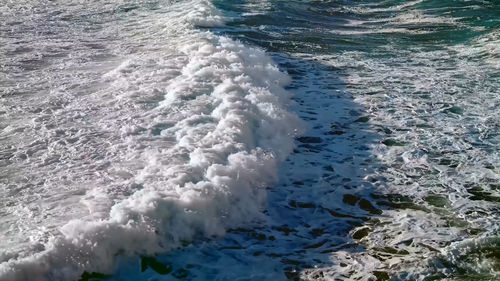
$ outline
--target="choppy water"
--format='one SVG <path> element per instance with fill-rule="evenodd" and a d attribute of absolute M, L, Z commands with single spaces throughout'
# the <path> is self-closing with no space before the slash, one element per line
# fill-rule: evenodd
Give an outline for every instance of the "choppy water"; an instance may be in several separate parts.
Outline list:
<path fill-rule="evenodd" d="M 183 1 L 47 1 L 25 0 L 0 4 L 0 227 L 0 280 L 73 280 L 77 279 L 142 280 L 424 280 L 497 280 L 500 269 L 499 204 L 500 171 L 499 142 L 500 120 L 500 3 L 496 1 Z"/>

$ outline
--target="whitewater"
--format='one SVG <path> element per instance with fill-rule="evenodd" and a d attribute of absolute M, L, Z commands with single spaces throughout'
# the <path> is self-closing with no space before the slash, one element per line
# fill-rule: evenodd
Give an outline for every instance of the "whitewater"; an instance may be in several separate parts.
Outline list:
<path fill-rule="evenodd" d="M 30 23 L 38 28 L 30 30 L 13 22 L 4 23 L 2 60 L 7 68 L 2 77 L 1 133 L 2 157 L 0 280 L 75 280 L 85 271 L 111 273 L 115 255 L 150 255 L 168 250 L 196 237 L 222 236 L 227 228 L 263 219 L 261 213 L 266 197 L 265 188 L 277 180 L 277 165 L 293 150 L 293 140 L 300 130 L 299 118 L 286 109 L 290 104 L 290 94 L 282 88 L 290 81 L 263 51 L 196 28 L 223 24 L 223 18 L 208 0 L 158 4 L 157 12 L 148 13 L 138 10 L 132 20 L 115 12 L 128 9 L 117 2 L 106 4 L 97 2 L 90 6 L 81 1 L 8 3 L 2 7 L 2 15 L 30 13 Z M 86 19 L 86 12 L 96 15 Z"/>
<path fill-rule="evenodd" d="M 247 280 L 343 280 L 348 281 L 429 280 L 498 280 L 500 273 L 500 134 L 500 3 L 495 0 L 357 0 L 234 0 L 67 0 L 2 0 L 0 8 L 0 281 L 28 281 Z"/>

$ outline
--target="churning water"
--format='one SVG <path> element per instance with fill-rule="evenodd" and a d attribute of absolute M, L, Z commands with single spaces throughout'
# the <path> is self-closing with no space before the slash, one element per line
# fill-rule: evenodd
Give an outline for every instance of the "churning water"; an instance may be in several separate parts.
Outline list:
<path fill-rule="evenodd" d="M 494 0 L 332 1 L 239 1 L 206 0 L 160 1 L 2 0 L 0 12 L 0 280 L 312 280 L 498 280 L 500 273 L 499 203 L 500 199 L 500 2 Z"/>

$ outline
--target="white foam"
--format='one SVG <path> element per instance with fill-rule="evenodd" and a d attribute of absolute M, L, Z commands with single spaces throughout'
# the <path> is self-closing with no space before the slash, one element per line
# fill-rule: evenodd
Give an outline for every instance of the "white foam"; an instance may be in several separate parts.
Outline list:
<path fill-rule="evenodd" d="M 199 236 L 223 236 L 225 229 L 261 219 L 266 195 L 265 188 L 277 180 L 276 166 L 293 150 L 293 140 L 301 126 L 297 117 L 288 111 L 289 95 L 282 87 L 290 81 L 262 50 L 247 47 L 233 40 L 197 30 L 196 25 L 210 26 L 221 24 L 223 19 L 209 1 L 186 1 L 172 4 L 160 13 L 138 12 L 136 26 L 128 30 L 111 22 L 103 26 L 103 34 L 123 31 L 124 44 L 106 46 L 119 56 L 109 60 L 116 68 L 99 74 L 103 77 L 89 90 L 73 99 L 55 91 L 48 97 L 63 102 L 57 112 L 58 122 L 49 119 L 41 129 L 48 137 L 40 137 L 42 157 L 50 156 L 52 151 L 58 151 L 58 158 L 40 163 L 42 168 L 38 173 L 30 172 L 31 164 L 18 164 L 20 169 L 34 179 L 50 176 L 53 187 L 60 191 L 66 183 L 74 192 L 71 201 L 60 208 L 56 194 L 37 189 L 30 192 L 41 192 L 48 207 L 40 206 L 38 212 L 52 211 L 47 221 L 35 214 L 36 220 L 29 220 L 30 228 L 50 224 L 50 232 L 42 230 L 43 240 L 35 238 L 23 248 L 10 254 L 3 254 L 0 266 L 0 280 L 70 280 L 78 278 L 84 270 L 108 273 L 112 271 L 116 255 L 154 254 L 179 246 L 181 242 Z M 85 118 L 93 127 L 75 129 L 79 138 L 73 145 L 56 146 L 52 126 L 60 127 L 66 133 L 63 128 L 72 127 L 77 118 Z M 31 244 L 41 245 L 38 250 L 27 250 Z M 37 206 L 21 200 L 16 204 L 28 204 L 28 209 Z M 13 130 L 7 129 L 1 134 L 8 134 Z M 67 177 L 80 173 L 80 177 Z"/>

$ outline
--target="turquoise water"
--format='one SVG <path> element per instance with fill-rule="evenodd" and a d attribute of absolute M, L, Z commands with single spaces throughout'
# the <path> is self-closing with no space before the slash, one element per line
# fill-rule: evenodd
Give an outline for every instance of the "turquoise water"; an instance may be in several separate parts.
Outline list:
<path fill-rule="evenodd" d="M 76 1 L 47 4 L 39 1 L 22 1 L 2 6 L 0 12 L 7 20 L 1 25 L 0 80 L 0 214 L 0 280 L 73 280 L 307 280 L 498 280 L 500 269 L 499 205 L 500 195 L 500 1 L 194 1 L 187 1 L 124 1 L 84 5 Z"/>

